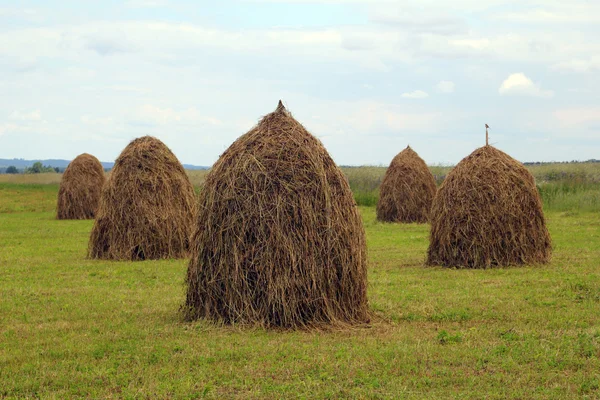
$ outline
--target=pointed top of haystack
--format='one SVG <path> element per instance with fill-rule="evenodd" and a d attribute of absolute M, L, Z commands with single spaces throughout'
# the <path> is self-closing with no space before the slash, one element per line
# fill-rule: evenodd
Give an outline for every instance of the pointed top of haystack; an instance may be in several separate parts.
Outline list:
<path fill-rule="evenodd" d="M 408 145 L 404 150 L 399 153 L 400 154 L 409 155 L 407 154 L 416 155 L 418 158 L 418 154 Z"/>
<path fill-rule="evenodd" d="M 283 100 L 279 100 L 278 104 L 274 112 L 275 113 L 282 113 L 289 116 L 290 115 L 288 110 L 285 107 L 282 101 Z"/>
<path fill-rule="evenodd" d="M 419 163 L 424 165 L 426 168 L 426 166 L 425 162 L 421 159 L 417 152 L 413 150 L 410 146 L 407 146 L 406 148 L 401 151 L 393 158 L 391 163 L 390 165 L 394 164 L 408 162 L 412 163 L 415 161 L 405 161 L 411 159 L 419 160 L 420 162 Z"/>

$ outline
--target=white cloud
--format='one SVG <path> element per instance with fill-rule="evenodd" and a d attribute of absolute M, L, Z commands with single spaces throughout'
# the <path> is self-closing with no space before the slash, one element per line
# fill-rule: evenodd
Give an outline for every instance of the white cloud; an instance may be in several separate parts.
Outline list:
<path fill-rule="evenodd" d="M 600 107 L 595 106 L 587 106 L 557 109 L 551 115 L 554 117 L 549 119 L 550 123 L 554 124 L 549 128 L 555 137 L 568 139 L 572 141 L 579 139 L 594 139 L 596 142 L 600 134 Z M 595 155 L 593 158 L 597 158 Z"/>
<path fill-rule="evenodd" d="M 398 104 L 367 100 L 353 101 L 327 101 L 306 98 L 303 102 L 308 114 L 317 115 L 319 110 L 327 109 L 327 117 L 313 117 L 306 120 L 306 127 L 318 136 L 340 136 L 344 137 L 353 136 L 361 137 L 401 132 L 437 132 L 442 115 L 438 112 L 427 109 L 414 108 L 405 104 Z M 301 121 L 305 120 L 299 116 Z"/>
<path fill-rule="evenodd" d="M 589 59 L 574 59 L 557 63 L 552 66 L 553 69 L 558 70 L 564 71 L 581 73 L 585 73 L 593 71 L 600 70 L 600 56 L 593 56 Z"/>
<path fill-rule="evenodd" d="M 571 1 L 571 2 L 559 4 L 545 4 L 533 9 L 514 11 L 496 14 L 493 18 L 513 22 L 547 24 L 566 23 L 589 23 L 600 22 L 600 8 L 598 5 L 584 2 Z"/>
<path fill-rule="evenodd" d="M 164 0 L 130 0 L 126 2 L 127 7 L 138 8 L 150 8 L 167 6 L 168 5 L 168 1 Z"/>
<path fill-rule="evenodd" d="M 421 99 L 426 98 L 428 97 L 428 93 L 421 90 L 414 90 L 416 91 L 402 93 L 401 96 L 401 97 L 405 98 L 416 99 Z"/>
<path fill-rule="evenodd" d="M 144 105 L 137 110 L 135 114 L 135 119 L 134 123 L 150 124 L 155 125 L 180 124 L 198 124 L 219 125 L 223 123 L 216 118 L 203 115 L 194 107 L 179 111 L 169 108 L 163 108 L 152 105 Z"/>
<path fill-rule="evenodd" d="M 462 39 L 453 39 L 449 41 L 449 44 L 458 48 L 477 50 L 482 50 L 486 49 L 490 47 L 490 40 L 486 38 L 464 38 Z"/>
<path fill-rule="evenodd" d="M 27 132 L 31 131 L 31 127 L 26 125 L 22 125 L 13 123 L 9 123 L 1 125 L 0 126 L 0 136 L 5 135 L 3 134 L 10 133 Z"/>
<path fill-rule="evenodd" d="M 444 93 L 453 93 L 455 89 L 455 83 L 451 81 L 445 81 L 443 80 L 438 83 L 436 87 L 439 92 Z"/>
<path fill-rule="evenodd" d="M 12 120 L 23 121 L 37 121 L 41 120 L 41 115 L 40 110 L 34 110 L 29 112 L 15 111 L 12 112 L 9 118 Z"/>
<path fill-rule="evenodd" d="M 19 19 L 31 22 L 39 23 L 44 21 L 45 17 L 39 10 L 31 8 L 16 7 L 8 8 L 0 8 L 0 18 L 4 18 Z"/>
<path fill-rule="evenodd" d="M 554 112 L 555 118 L 563 125 L 567 126 L 580 125 L 592 123 L 600 123 L 600 107 L 580 107 L 576 108 L 560 109 Z"/>
<path fill-rule="evenodd" d="M 421 34 L 435 34 L 447 36 L 463 34 L 468 33 L 468 27 L 465 21 L 459 18 L 449 15 L 432 16 L 429 12 L 425 15 L 418 12 L 407 12 L 405 8 L 392 12 L 388 9 L 377 13 L 370 19 L 374 22 L 411 32 Z"/>
<path fill-rule="evenodd" d="M 80 121 L 86 125 L 107 126 L 111 125 L 115 122 L 113 117 L 93 117 L 88 115 L 84 115 L 80 117 Z"/>
<path fill-rule="evenodd" d="M 514 73 L 504 80 L 499 89 L 499 93 L 502 95 L 521 95 L 546 98 L 553 97 L 554 93 L 549 90 L 543 90 L 539 85 L 535 83 L 523 73 Z"/>
<path fill-rule="evenodd" d="M 38 67 L 44 58 L 60 58 L 76 66 L 78 61 L 89 58 L 86 49 L 104 56 L 121 56 L 138 60 L 175 64 L 189 64 L 189 60 L 198 58 L 203 49 L 215 49 L 222 53 L 257 56 L 279 54 L 280 58 L 306 60 L 315 59 L 351 62 L 365 69 L 389 71 L 398 63 L 411 64 L 419 60 L 437 58 L 483 57 L 505 61 L 525 61 L 537 64 L 557 64 L 569 59 L 584 59 L 588 54 L 600 54 L 600 45 L 582 32 L 520 32 L 516 30 L 509 34 L 471 28 L 462 32 L 458 29 L 452 30 L 457 18 L 446 12 L 441 14 L 449 17 L 429 17 L 422 11 L 410 11 L 417 17 L 416 27 L 401 29 L 380 24 L 368 24 L 361 26 L 331 26 L 323 28 L 265 28 L 239 30 L 216 26 L 205 26 L 188 22 L 176 23 L 149 21 L 94 21 L 81 25 L 61 25 L 44 28 L 19 29 L 0 32 L 0 51 L 16 71 Z M 446 21 L 447 31 L 426 30 L 427 25 L 439 20 Z"/>

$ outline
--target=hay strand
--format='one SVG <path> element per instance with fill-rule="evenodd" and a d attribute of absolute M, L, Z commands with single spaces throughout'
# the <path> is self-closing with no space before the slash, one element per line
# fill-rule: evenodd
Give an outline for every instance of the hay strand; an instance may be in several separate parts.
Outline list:
<path fill-rule="evenodd" d="M 394 157 L 383 178 L 380 188 L 380 194 L 377 206 L 377 219 L 384 222 L 419 223 L 426 223 L 429 218 L 430 209 L 436 190 L 435 180 L 429 169 L 425 163 L 414 150 L 408 147 Z"/>
<path fill-rule="evenodd" d="M 280 101 L 276 111 L 262 118 L 258 125 L 235 141 L 221 156 L 208 175 L 199 200 L 199 210 L 187 278 L 187 292 L 184 310 L 188 319 L 204 318 L 227 324 L 247 324 L 268 327 L 299 328 L 366 323 L 369 318 L 366 294 L 367 280 L 365 235 L 361 219 L 347 180 L 320 142 L 289 114 Z"/>
<path fill-rule="evenodd" d="M 547 263 L 551 256 L 551 240 L 545 224 L 541 200 L 532 175 L 523 165 L 505 153 L 491 146 L 485 146 L 476 150 L 460 162 L 446 177 L 434 199 L 431 214 L 431 228 L 427 264 L 464 268 L 485 268 L 515 265 Z"/>
<path fill-rule="evenodd" d="M 93 219 L 95 216 L 103 186 L 106 180 L 104 170 L 99 160 L 91 154 L 83 153 L 75 158 L 67 167 L 62 176 L 59 189 L 57 201 L 57 219 Z"/>
<path fill-rule="evenodd" d="M 181 164 L 167 146 L 154 137 L 145 136 L 134 140 L 126 147 L 117 159 L 102 194 L 96 220 L 91 235 L 88 248 L 88 257 L 93 258 L 119 260 L 137 260 L 187 257 L 189 242 L 196 213 L 195 197 L 193 188 Z"/>

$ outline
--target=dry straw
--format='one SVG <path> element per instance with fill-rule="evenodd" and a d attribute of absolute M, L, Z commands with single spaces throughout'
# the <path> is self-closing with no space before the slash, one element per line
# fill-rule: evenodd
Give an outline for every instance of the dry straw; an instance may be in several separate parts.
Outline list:
<path fill-rule="evenodd" d="M 116 161 L 114 167 L 102 193 L 96 220 L 89 241 L 88 254 L 90 258 L 121 260 L 136 260 L 186 257 L 188 253 L 190 237 L 196 210 L 194 190 L 182 166 L 170 149 L 159 140 L 153 137 L 146 136 L 134 140 L 125 148 Z"/>
<path fill-rule="evenodd" d="M 462 160 L 448 175 L 439 189 L 432 205 L 430 242 L 427 264 L 466 268 L 487 268 L 501 266 L 545 263 L 549 261 L 551 254 L 551 240 L 545 224 L 541 201 L 533 177 L 523 165 L 503 152 L 491 146 L 483 146 Z"/>
<path fill-rule="evenodd" d="M 380 194 L 377 206 L 377 219 L 381 221 L 390 222 L 413 223 L 411 222 L 424 223 L 428 221 L 432 202 L 436 192 L 435 180 L 428 167 L 415 151 L 408 147 L 394 157 L 384 176 L 380 189 Z"/>
<path fill-rule="evenodd" d="M 57 202 L 57 219 L 93 219 L 95 216 L 103 186 L 106 180 L 103 168 L 99 160 L 91 154 L 83 153 L 75 158 L 68 166 L 64 172 L 61 179 Z"/>
<path fill-rule="evenodd" d="M 200 207 L 187 277 L 188 289 L 184 309 L 189 319 L 204 318 L 228 324 L 248 324 L 269 327 L 300 328 L 365 323 L 369 318 L 366 294 L 367 280 L 365 235 L 361 219 L 346 178 L 330 157 L 323 145 L 292 117 L 280 102 L 276 110 L 262 118 L 258 125 L 234 142 L 221 156 L 207 177 L 199 202 Z"/>

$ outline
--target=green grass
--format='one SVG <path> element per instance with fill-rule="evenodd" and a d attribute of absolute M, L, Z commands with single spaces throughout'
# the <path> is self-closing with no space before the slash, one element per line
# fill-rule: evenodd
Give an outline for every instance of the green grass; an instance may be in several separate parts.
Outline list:
<path fill-rule="evenodd" d="M 374 207 L 361 207 L 369 248 L 369 297 L 374 316 L 372 326 L 331 332 L 288 332 L 216 326 L 207 322 L 184 323 L 177 310 L 183 301 L 186 260 L 112 262 L 85 260 L 85 252 L 92 221 L 60 221 L 53 219 L 57 185 L 20 187 L 2 184 L 0 192 L 0 262 L 0 398 L 416 398 L 529 398 L 600 398 L 600 214 L 576 210 L 566 212 L 550 211 L 547 215 L 555 249 L 551 265 L 476 271 L 423 267 L 428 235 L 428 225 L 401 225 L 376 223 Z"/>
<path fill-rule="evenodd" d="M 5 183 L 0 183 L 0 214 L 4 213 L 25 212 L 55 211 L 57 194 L 58 194 L 58 185 L 54 184 L 27 184 Z"/>

